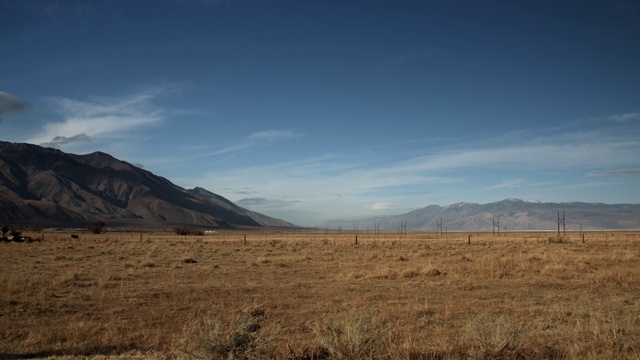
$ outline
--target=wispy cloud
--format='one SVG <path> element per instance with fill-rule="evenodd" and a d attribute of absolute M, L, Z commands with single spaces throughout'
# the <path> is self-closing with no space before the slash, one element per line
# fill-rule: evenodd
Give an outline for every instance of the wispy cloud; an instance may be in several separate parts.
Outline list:
<path fill-rule="evenodd" d="M 212 184 L 216 187 L 249 187 L 263 196 L 287 196 L 300 202 L 292 204 L 292 209 L 330 208 L 334 217 L 357 215 L 359 211 L 395 210 L 393 203 L 401 204 L 405 207 L 424 203 L 426 193 L 429 199 L 457 199 L 465 201 L 462 197 L 504 189 L 514 190 L 526 197 L 531 197 L 547 188 L 558 188 L 568 176 L 575 177 L 592 169 L 615 168 L 632 170 L 616 170 L 620 173 L 635 173 L 638 164 L 637 156 L 640 152 L 640 141 L 633 129 L 609 128 L 598 131 L 569 130 L 552 137 L 546 132 L 539 136 L 530 133 L 506 137 L 500 136 L 475 143 L 467 141 L 463 144 L 448 144 L 443 148 L 424 147 L 421 154 L 413 147 L 386 162 L 376 162 L 381 155 L 373 151 L 356 155 L 348 150 L 298 161 L 292 161 L 224 170 L 217 170 L 197 181 Z M 491 185 L 481 180 L 493 173 L 506 175 L 506 180 Z M 430 191 L 408 190 L 427 187 Z M 336 198 L 335 193 L 343 194 Z"/>
<path fill-rule="evenodd" d="M 274 141 L 282 139 L 290 138 L 296 136 L 293 132 L 288 131 L 274 130 L 269 130 L 267 131 L 261 131 L 253 133 L 249 137 L 250 140 L 255 140 Z"/>
<path fill-rule="evenodd" d="M 369 209 L 372 210 L 385 210 L 390 208 L 391 206 L 392 205 L 388 202 L 377 202 L 369 206 Z"/>
<path fill-rule="evenodd" d="M 29 104 L 18 97 L 5 92 L 0 91 L 0 122 L 2 122 L 2 117 L 11 113 L 23 111 L 29 108 Z"/>
<path fill-rule="evenodd" d="M 245 189 L 243 190 L 234 190 L 233 193 L 240 195 L 245 195 L 256 194 L 257 192 L 253 190 L 249 189 Z"/>
<path fill-rule="evenodd" d="M 487 187 L 482 190 L 487 191 L 501 189 L 514 189 L 519 187 L 522 185 L 523 181 L 522 179 L 507 179 L 495 185 Z"/>
<path fill-rule="evenodd" d="M 255 197 L 251 198 L 244 198 L 237 201 L 236 202 L 238 205 L 252 209 L 277 208 L 285 208 L 290 206 L 293 204 L 298 203 L 298 201 L 292 200 L 286 200 L 269 198 L 259 197 Z"/>
<path fill-rule="evenodd" d="M 164 164 L 181 163 L 209 158 L 226 159 L 232 159 L 239 152 L 264 144 L 270 144 L 290 138 L 296 137 L 300 135 L 290 131 L 278 130 L 267 130 L 255 132 L 246 136 L 242 136 L 235 140 L 229 142 L 226 146 L 224 145 L 216 149 L 207 144 L 203 144 L 184 146 L 179 150 L 184 154 L 172 156 L 164 156 L 161 158 L 154 158 L 146 160 L 145 163 L 152 165 Z M 219 156 L 224 155 L 224 157 Z"/>
<path fill-rule="evenodd" d="M 579 141 L 571 141 L 566 138 L 553 138 L 544 143 L 537 139 L 527 141 L 523 140 L 520 144 L 497 147 L 467 149 L 459 151 L 452 151 L 417 157 L 402 166 L 417 171 L 457 169 L 459 168 L 498 167 L 512 167 L 561 168 L 575 168 L 583 166 L 615 166 L 621 164 L 628 164 L 634 162 L 640 150 L 640 141 L 632 138 L 606 138 L 602 135 L 600 139 L 583 139 Z M 549 143 L 556 141 L 561 145 Z"/>
<path fill-rule="evenodd" d="M 31 143 L 57 147 L 79 141 L 87 141 L 96 137 L 110 136 L 127 133 L 137 128 L 158 122 L 163 119 L 163 109 L 152 103 L 154 99 L 162 95 L 163 88 L 155 88 L 126 97 L 116 98 L 95 97 L 88 100 L 81 100 L 62 98 L 55 98 L 51 99 L 57 113 L 61 116 L 63 120 L 45 124 L 41 132 L 25 141 Z"/>
<path fill-rule="evenodd" d="M 217 155 L 235 152 L 252 147 L 265 142 L 269 143 L 297 136 L 295 133 L 289 131 L 277 130 L 267 130 L 253 133 L 246 138 L 241 140 L 236 143 L 212 152 L 200 154 L 199 156 L 202 157 Z"/>
<path fill-rule="evenodd" d="M 227 179 L 232 182 L 238 181 L 242 184 L 248 179 L 260 179 L 260 183 L 248 185 L 255 189 L 262 189 L 270 184 L 280 184 L 284 182 L 286 187 L 297 184 L 314 184 L 312 188 L 317 189 L 315 182 L 321 188 L 325 186 L 345 192 L 353 192 L 362 193 L 385 187 L 456 182 L 460 179 L 443 176 L 443 172 L 493 167 L 497 168 L 556 169 L 565 170 L 586 167 L 616 166 L 614 165 L 634 163 L 635 156 L 640 150 L 640 143 L 623 141 L 584 145 L 580 143 L 559 145 L 545 144 L 524 144 L 501 147 L 467 149 L 459 151 L 436 152 L 426 156 L 417 156 L 401 163 L 372 167 L 364 160 L 360 163 L 354 162 L 352 158 L 337 156 L 313 158 L 306 161 L 288 162 L 262 166 L 234 169 L 222 174 L 216 172 L 216 179 Z M 511 180 L 495 186 L 505 187 L 516 186 L 520 180 Z"/>
<path fill-rule="evenodd" d="M 428 190 L 418 190 L 420 191 L 414 191 L 408 192 L 405 194 L 409 195 L 414 196 L 419 196 L 429 194 L 432 192 Z"/>
<path fill-rule="evenodd" d="M 80 142 L 91 141 L 90 137 L 83 133 L 71 137 L 59 136 L 54 137 L 51 142 L 39 144 L 42 146 L 48 147 L 52 147 L 56 148 L 60 146 L 75 142 Z"/>
<path fill-rule="evenodd" d="M 614 170 L 605 172 L 604 174 L 606 175 L 610 175 L 629 174 L 640 174 L 640 169 L 617 169 L 619 170 Z"/>
<path fill-rule="evenodd" d="M 619 114 L 610 116 L 608 119 L 614 121 L 619 122 L 623 122 L 638 119 L 640 119 L 640 113 L 627 113 L 623 114 Z"/>

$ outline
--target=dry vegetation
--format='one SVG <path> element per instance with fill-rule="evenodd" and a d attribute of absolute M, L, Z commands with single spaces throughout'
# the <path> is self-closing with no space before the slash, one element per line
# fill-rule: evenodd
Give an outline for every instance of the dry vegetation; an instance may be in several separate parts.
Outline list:
<path fill-rule="evenodd" d="M 78 240 L 62 233 L 27 234 L 43 241 L 30 243 L 0 243 L 0 358 L 83 358 L 226 359 L 231 358 L 312 359 L 640 359 L 640 233 L 587 233 L 584 241 L 576 232 L 563 239 L 544 233 L 507 233 L 495 238 L 490 234 L 447 234 L 438 238 L 433 234 L 359 234 L 356 246 L 354 234 L 248 233 L 245 245 L 243 233 L 219 233 L 212 236 L 190 237 L 162 234 L 82 234 Z"/>

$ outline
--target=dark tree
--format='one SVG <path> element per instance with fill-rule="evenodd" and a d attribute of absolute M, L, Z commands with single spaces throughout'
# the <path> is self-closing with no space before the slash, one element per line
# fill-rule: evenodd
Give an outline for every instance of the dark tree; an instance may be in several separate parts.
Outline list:
<path fill-rule="evenodd" d="M 103 229 L 104 228 L 106 224 L 102 221 L 91 221 L 93 222 L 89 223 L 88 228 L 89 231 L 95 234 L 99 234 L 102 233 Z"/>
<path fill-rule="evenodd" d="M 174 228 L 175 233 L 179 235 L 192 235 L 203 236 L 204 234 L 203 230 L 193 229 L 188 226 L 186 224 L 185 226 L 181 226 Z"/>

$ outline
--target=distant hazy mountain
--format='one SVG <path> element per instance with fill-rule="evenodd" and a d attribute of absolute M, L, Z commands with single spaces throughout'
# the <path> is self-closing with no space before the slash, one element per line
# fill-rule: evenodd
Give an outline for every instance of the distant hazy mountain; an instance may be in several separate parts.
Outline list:
<path fill-rule="evenodd" d="M 69 154 L 55 149 L 26 144 L 0 142 L 0 224 L 47 226 L 85 226 L 91 220 L 103 220 L 109 225 L 142 226 L 149 227 L 167 225 L 188 225 L 208 227 L 266 226 L 273 227 L 293 227 L 290 223 L 247 210 L 220 196 L 199 188 L 187 190 L 173 184 L 168 180 L 101 152 L 84 155 Z"/>
<path fill-rule="evenodd" d="M 465 203 L 459 203 L 448 206 L 431 205 L 405 214 L 347 221 L 336 220 L 325 222 L 319 226 L 335 229 L 339 226 L 344 230 L 353 230 L 355 224 L 359 230 L 374 230 L 377 222 L 381 231 L 397 231 L 404 221 L 407 231 L 436 231 L 438 221 L 442 218 L 442 226 L 444 231 L 493 231 L 493 219 L 499 220 L 500 231 L 509 230 L 552 230 L 557 229 L 557 221 L 558 211 L 564 211 L 566 230 L 579 230 L 581 225 L 583 230 L 614 229 L 640 229 L 640 204 L 620 204 L 610 205 L 598 203 L 571 202 L 567 203 L 544 203 L 531 201 L 527 202 L 517 199 L 509 199 L 487 204 Z"/>

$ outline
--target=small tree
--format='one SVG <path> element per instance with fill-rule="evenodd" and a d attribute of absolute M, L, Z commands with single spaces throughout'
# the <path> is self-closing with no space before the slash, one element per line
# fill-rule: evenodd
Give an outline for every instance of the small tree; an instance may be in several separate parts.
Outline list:
<path fill-rule="evenodd" d="M 179 226 L 174 229 L 174 230 L 176 234 L 181 235 L 189 235 L 191 234 L 191 230 L 189 226 Z"/>
<path fill-rule="evenodd" d="M 95 234 L 99 234 L 102 233 L 103 229 L 104 228 L 106 224 L 102 221 L 99 221 L 97 220 L 90 223 L 89 222 L 88 229 L 89 231 Z"/>
<path fill-rule="evenodd" d="M 204 232 L 202 230 L 194 229 L 187 225 L 183 225 L 185 226 L 179 226 L 175 228 L 174 229 L 174 230 L 176 234 L 185 236 L 190 235 L 204 236 Z"/>

